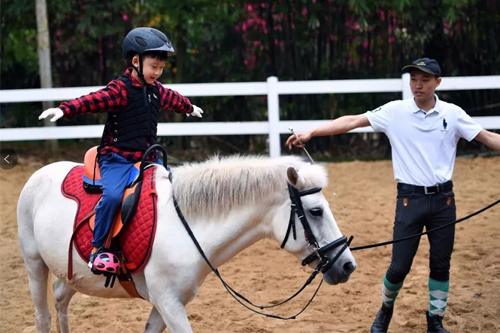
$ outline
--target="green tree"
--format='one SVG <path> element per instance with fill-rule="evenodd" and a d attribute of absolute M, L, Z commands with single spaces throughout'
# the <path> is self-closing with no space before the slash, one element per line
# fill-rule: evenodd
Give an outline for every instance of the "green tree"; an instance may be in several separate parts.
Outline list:
<path fill-rule="evenodd" d="M 417 57 L 428 56 L 436 59 L 442 64 L 443 76 L 498 75 L 500 71 L 500 3 L 496 0 L 381 0 L 280 0 L 272 1 L 242 0 L 128 1 L 55 0 L 48 2 L 54 82 L 54 86 L 89 86 L 102 85 L 122 74 L 125 65 L 121 58 L 121 43 L 126 33 L 136 26 L 153 26 L 165 32 L 172 42 L 177 54 L 169 64 L 162 79 L 164 83 L 264 81 L 268 76 L 275 75 L 282 81 L 303 80 L 393 78 L 401 76 L 401 67 Z M 0 73 L 2 88 L 39 88 L 34 1 L 24 0 L 1 0 L 2 60 Z M 386 94 L 314 95 L 280 96 L 281 119 L 330 119 L 346 114 L 358 113 L 400 97 L 400 94 Z M 193 102 L 206 110 L 204 121 L 245 121 L 266 119 L 267 103 L 265 97 L 238 97 L 192 98 Z M 369 135 L 358 146 L 359 136 L 347 135 L 318 139 L 310 143 L 311 151 L 344 156 L 372 152 L 378 156 L 388 146 L 382 141 Z M 446 99 L 460 105 L 473 116 L 500 114 L 496 90 L 441 93 Z M 39 111 L 40 107 L 16 104 L 1 108 L 2 126 L 17 124 L 33 126 L 34 117 L 26 117 L 30 107 Z M 263 147 L 265 138 L 243 137 L 229 138 L 233 150 L 238 146 L 243 151 L 251 147 Z M 81 124 L 103 120 L 97 116 L 73 120 Z M 224 141 L 230 146 L 226 139 L 202 138 L 206 145 Z"/>

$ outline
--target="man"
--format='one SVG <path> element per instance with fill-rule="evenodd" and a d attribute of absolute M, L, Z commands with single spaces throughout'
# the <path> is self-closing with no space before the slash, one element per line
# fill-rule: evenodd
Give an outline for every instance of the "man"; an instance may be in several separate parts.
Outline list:
<path fill-rule="evenodd" d="M 341 117 L 323 126 L 289 137 L 286 143 L 291 150 L 292 144 L 302 148 L 304 143 L 316 136 L 333 135 L 347 132 L 358 127 L 371 126 L 375 132 L 384 132 L 389 138 L 392 149 L 393 168 L 398 190 L 393 238 L 398 239 L 422 232 L 423 228 L 430 230 L 456 220 L 456 210 L 453 190 L 452 177 L 458 139 L 463 138 L 469 141 L 476 140 L 495 150 L 500 151 L 500 135 L 483 129 L 476 123 L 458 106 L 440 100 L 434 92 L 441 82 L 441 72 L 439 64 L 434 59 L 422 58 L 403 68 L 403 72 L 410 72 L 410 87 L 413 94 L 412 98 L 390 102 L 374 110 L 358 115 Z M 453 225 L 428 234 L 430 246 L 430 271 L 428 283 L 430 298 L 430 307 L 426 314 L 429 333 L 446 333 L 442 321 L 448 300 L 450 261 L 454 243 L 455 227 Z M 382 306 L 377 315 L 371 328 L 371 332 L 387 332 L 396 298 L 410 269 L 420 241 L 420 237 L 415 237 L 393 245 L 391 262 L 383 280 L 382 291 Z"/>

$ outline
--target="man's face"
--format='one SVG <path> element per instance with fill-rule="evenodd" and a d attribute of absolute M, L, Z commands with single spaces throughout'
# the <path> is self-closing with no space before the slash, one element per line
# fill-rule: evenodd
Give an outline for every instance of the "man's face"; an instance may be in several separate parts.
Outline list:
<path fill-rule="evenodd" d="M 418 103 L 419 101 L 423 102 L 434 98 L 434 94 L 436 89 L 439 85 L 441 81 L 441 78 L 436 78 L 435 76 L 417 69 L 413 69 L 410 74 L 410 87 L 415 99 Z"/>

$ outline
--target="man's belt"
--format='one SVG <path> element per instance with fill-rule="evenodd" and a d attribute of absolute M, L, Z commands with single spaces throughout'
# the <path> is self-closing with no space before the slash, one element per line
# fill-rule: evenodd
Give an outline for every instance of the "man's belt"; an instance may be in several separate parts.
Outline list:
<path fill-rule="evenodd" d="M 402 183 L 398 183 L 397 185 L 397 189 L 400 190 L 408 191 L 421 194 L 429 195 L 445 191 L 446 192 L 450 192 L 453 188 L 453 184 L 451 180 L 450 181 L 432 186 L 420 186 Z"/>

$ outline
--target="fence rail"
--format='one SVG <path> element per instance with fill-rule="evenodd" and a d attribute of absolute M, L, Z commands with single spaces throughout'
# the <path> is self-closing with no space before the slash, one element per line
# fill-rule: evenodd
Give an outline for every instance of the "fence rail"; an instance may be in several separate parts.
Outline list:
<path fill-rule="evenodd" d="M 330 120 L 292 121 L 284 121 L 279 119 L 279 95 L 367 93 L 401 92 L 403 99 L 412 96 L 409 87 L 409 74 L 403 74 L 401 78 L 395 79 L 341 80 L 309 81 L 286 81 L 281 82 L 275 77 L 269 77 L 266 82 L 227 83 L 183 84 L 172 84 L 167 87 L 175 90 L 188 97 L 229 96 L 267 96 L 268 110 L 268 121 L 252 122 L 201 122 L 179 123 L 159 123 L 158 130 L 158 136 L 235 135 L 268 135 L 270 156 L 275 157 L 281 155 L 280 134 L 289 133 L 288 127 L 292 127 L 300 131 L 307 130 L 328 122 Z M 0 129 L 0 141 L 17 141 L 82 138 L 97 138 L 102 135 L 103 125 L 15 128 L 8 128 Z M 102 86 L 90 87 L 6 90 L 0 90 L 0 103 L 13 103 L 55 101 L 69 100 L 84 95 L 102 88 Z M 500 76 L 473 76 L 471 77 L 444 77 L 438 91 L 462 90 L 500 89 Z M 474 117 L 473 119 L 486 129 L 500 129 L 500 115 L 491 117 Z M 350 132 L 372 132 L 371 127 L 363 127 Z"/>

